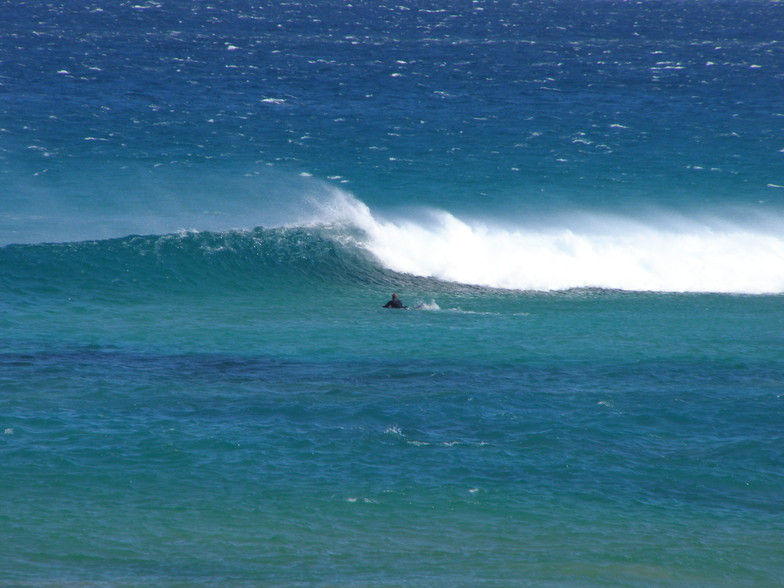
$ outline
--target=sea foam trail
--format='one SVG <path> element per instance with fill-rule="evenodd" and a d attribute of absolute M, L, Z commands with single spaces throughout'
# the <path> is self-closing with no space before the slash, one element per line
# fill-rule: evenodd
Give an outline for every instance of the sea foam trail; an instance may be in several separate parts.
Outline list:
<path fill-rule="evenodd" d="M 638 291 L 699 292 L 763 294 L 784 292 L 784 222 L 769 222 L 766 226 L 743 225 L 720 220 L 699 220 L 663 214 L 647 222 L 607 215 L 576 215 L 571 219 L 533 227 L 504 225 L 459 218 L 445 211 L 429 211 L 414 219 L 388 220 L 375 215 L 367 206 L 349 194 L 337 190 L 323 208 L 326 222 L 345 222 L 359 227 L 366 236 L 359 244 L 368 250 L 387 268 L 395 271 L 462 283 L 509 289 L 546 291 L 585 287 L 592 287 Z"/>

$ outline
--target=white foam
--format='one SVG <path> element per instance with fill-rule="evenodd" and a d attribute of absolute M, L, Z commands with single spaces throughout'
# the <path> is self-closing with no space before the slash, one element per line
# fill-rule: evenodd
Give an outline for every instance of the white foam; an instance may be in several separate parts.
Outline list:
<path fill-rule="evenodd" d="M 784 292 L 784 218 L 769 215 L 765 220 L 730 221 L 719 217 L 699 218 L 662 213 L 647 216 L 644 220 L 608 215 L 574 214 L 534 225 L 521 222 L 514 225 L 460 218 L 445 211 L 424 212 L 416 217 L 391 220 L 382 218 L 349 194 L 335 187 L 332 199 L 321 208 L 328 223 L 341 219 L 362 229 L 366 236 L 360 244 L 373 254 L 385 267 L 399 272 L 468 284 L 511 289 L 547 291 L 587 287 L 642 291 L 742 293 L 756 294 Z"/>
<path fill-rule="evenodd" d="M 436 301 L 431 299 L 430 303 L 426 302 L 420 302 L 414 307 L 419 310 L 434 311 L 441 310 L 440 306 L 436 303 Z"/>

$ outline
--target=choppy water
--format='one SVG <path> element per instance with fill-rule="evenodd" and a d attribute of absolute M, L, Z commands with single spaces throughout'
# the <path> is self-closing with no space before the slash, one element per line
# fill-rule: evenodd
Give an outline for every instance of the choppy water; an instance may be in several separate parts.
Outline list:
<path fill-rule="evenodd" d="M 784 233 L 782 4 L 774 2 L 666 2 L 655 2 L 316 3 L 1 3 L 0 8 L 0 487 L 0 583 L 8 585 L 285 585 L 776 586 L 784 573 L 784 317 Z M 412 310 L 380 309 L 394 290 Z"/>

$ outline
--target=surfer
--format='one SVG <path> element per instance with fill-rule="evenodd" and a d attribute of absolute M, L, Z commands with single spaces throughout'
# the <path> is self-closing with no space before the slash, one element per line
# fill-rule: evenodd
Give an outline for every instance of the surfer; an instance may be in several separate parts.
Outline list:
<path fill-rule="evenodd" d="M 395 293 L 392 294 L 392 299 L 383 306 L 383 308 L 388 308 L 407 309 L 408 307 L 403 305 L 402 301 L 397 297 L 399 296 Z"/>

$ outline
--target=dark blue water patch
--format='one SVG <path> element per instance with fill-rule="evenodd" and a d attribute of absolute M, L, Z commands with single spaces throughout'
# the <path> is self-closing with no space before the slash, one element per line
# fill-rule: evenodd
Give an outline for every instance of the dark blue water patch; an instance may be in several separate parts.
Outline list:
<path fill-rule="evenodd" d="M 20 18 L 9 19 L 7 95 L 3 103 L 9 124 L 7 172 L 49 173 L 67 167 L 123 164 L 144 166 L 229 161 L 281 163 L 327 176 L 351 178 L 363 198 L 376 205 L 394 198 L 423 198 L 434 205 L 509 206 L 510 195 L 541 207 L 575 200 L 586 205 L 624 206 L 630 198 L 678 205 L 695 198 L 718 203 L 765 199 L 777 161 L 777 39 L 765 23 L 775 21 L 780 11 L 775 2 L 688 4 L 669 2 L 646 5 L 609 2 L 549 3 L 530 2 L 506 7 L 491 2 L 481 9 L 426 10 L 421 7 L 298 3 L 291 7 L 218 5 L 209 10 L 173 4 L 136 9 L 126 4 L 94 11 L 82 7 L 25 5 Z M 107 27 L 104 23 L 120 21 L 124 27 Z"/>
<path fill-rule="evenodd" d="M 234 353 L 163 354 L 96 347 L 61 347 L 0 355 L 3 390 L 0 448 L 6 473 L 0 484 L 14 509 L 2 511 L 14 540 L 12 572 L 18 578 L 45 576 L 117 578 L 246 579 L 365 576 L 368 558 L 381 563 L 380 576 L 408 577 L 393 561 L 406 556 L 418 574 L 432 574 L 432 557 L 445 563 L 489 553 L 530 573 L 538 561 L 543 577 L 553 577 L 547 561 L 562 558 L 554 545 L 565 545 L 595 562 L 620 552 L 610 546 L 621 536 L 644 562 L 665 552 L 670 569 L 673 536 L 682 558 L 702 557 L 706 544 L 715 550 L 744 534 L 754 538 L 759 559 L 768 557 L 771 533 L 781 529 L 780 468 L 782 459 L 777 389 L 783 379 L 780 363 L 695 361 L 520 363 L 423 359 L 402 364 L 392 358 L 294 361 L 259 355 Z M 723 574 L 751 574 L 764 581 L 775 563 L 749 564 Z M 320 559 L 314 554 L 328 552 L 338 559 Z M 703 548 L 683 547 L 695 539 Z"/>
<path fill-rule="evenodd" d="M 381 492 L 459 486 L 523 497 L 532 493 L 555 497 L 562 494 L 609 504 L 645 504 L 671 508 L 683 503 L 693 508 L 723 511 L 759 511 L 761 517 L 778 512 L 778 471 L 783 461 L 776 396 L 766 382 L 782 378 L 780 366 L 656 363 L 645 366 L 595 365 L 501 367 L 424 361 L 401 367 L 388 362 L 302 363 L 255 357 L 214 355 L 160 356 L 106 351 L 78 350 L 67 353 L 4 354 L 2 370 L 8 393 L 3 403 L 6 461 L 10 469 L 34 463 L 52 475 L 92 479 L 97 484 L 107 484 L 116 468 L 153 488 L 188 480 L 198 494 L 220 485 L 262 484 L 276 494 L 293 486 L 310 491 L 324 486 L 340 493 L 355 485 L 374 495 Z"/>

